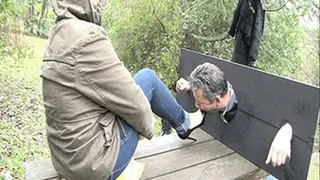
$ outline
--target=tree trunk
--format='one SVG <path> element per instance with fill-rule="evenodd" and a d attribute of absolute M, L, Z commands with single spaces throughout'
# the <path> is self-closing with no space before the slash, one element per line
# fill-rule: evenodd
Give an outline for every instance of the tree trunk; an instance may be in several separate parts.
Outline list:
<path fill-rule="evenodd" d="M 47 8 L 48 0 L 43 0 L 42 4 L 42 8 L 40 17 L 38 23 L 38 30 L 42 29 L 43 28 L 44 28 L 45 17 L 47 10 Z"/>
<path fill-rule="evenodd" d="M 31 34 L 33 34 L 34 30 L 33 24 L 33 20 L 32 20 L 34 17 L 34 7 L 32 4 L 29 8 L 29 21 L 28 19 L 29 23 L 29 29 L 30 27 L 29 32 Z"/>

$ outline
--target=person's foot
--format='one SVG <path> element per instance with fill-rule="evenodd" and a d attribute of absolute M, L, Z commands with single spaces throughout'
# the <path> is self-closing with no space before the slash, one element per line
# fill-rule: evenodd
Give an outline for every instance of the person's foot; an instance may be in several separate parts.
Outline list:
<path fill-rule="evenodd" d="M 203 125 L 205 118 L 206 113 L 201 111 L 200 109 L 197 111 L 192 113 L 188 113 L 189 115 L 189 121 L 190 123 L 188 129 L 185 133 L 180 134 L 178 133 L 179 138 L 182 139 L 188 139 L 196 141 L 196 139 L 188 136 L 192 133 L 193 129 L 194 130 L 202 125 Z"/>
<path fill-rule="evenodd" d="M 204 119 L 203 120 L 204 115 L 200 109 L 196 110 L 198 111 L 192 113 L 188 113 L 189 115 L 190 120 L 190 124 L 189 129 L 192 129 L 198 126 L 202 123 Z"/>

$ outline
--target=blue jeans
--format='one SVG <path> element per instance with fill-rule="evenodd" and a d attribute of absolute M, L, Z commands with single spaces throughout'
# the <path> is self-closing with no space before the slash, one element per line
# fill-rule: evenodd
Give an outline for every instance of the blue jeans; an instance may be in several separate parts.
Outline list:
<path fill-rule="evenodd" d="M 184 110 L 177 102 L 167 87 L 163 83 L 156 75 L 152 70 L 146 68 L 141 70 L 133 77 L 137 85 L 139 85 L 142 90 L 150 103 L 152 111 L 158 116 L 162 118 L 167 120 L 173 128 L 175 128 L 178 133 L 182 133 L 186 132 L 190 124 L 189 116 Z M 112 180 L 117 178 L 121 174 L 128 164 L 132 158 L 137 146 L 139 137 L 139 133 L 123 120 L 120 120 L 118 125 L 122 125 L 125 132 L 126 132 L 126 137 L 123 132 L 123 131 L 120 126 L 120 136 L 121 138 L 120 145 L 120 149 L 117 161 L 112 174 L 108 179 Z"/>

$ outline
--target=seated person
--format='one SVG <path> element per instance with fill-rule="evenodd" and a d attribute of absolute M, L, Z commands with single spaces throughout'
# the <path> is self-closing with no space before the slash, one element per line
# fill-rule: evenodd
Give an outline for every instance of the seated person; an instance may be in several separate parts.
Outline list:
<path fill-rule="evenodd" d="M 105 30 L 101 25 L 102 13 L 107 2 L 106 0 L 86 1 L 64 0 L 52 0 L 52 5 L 56 18 L 55 24 L 51 29 L 47 44 L 45 48 L 44 53 L 41 76 L 43 80 L 43 96 L 46 119 L 47 138 L 53 165 L 59 175 L 69 180 L 85 180 L 92 179 L 96 180 L 115 179 L 121 174 L 131 160 L 134 153 L 140 136 L 151 139 L 153 135 L 154 121 L 153 113 L 167 120 L 176 131 L 181 139 L 187 139 L 191 132 L 202 124 L 204 115 L 200 110 L 193 113 L 186 112 L 176 101 L 168 89 L 150 69 L 144 69 L 140 71 L 133 77 L 119 59 Z"/>
<path fill-rule="evenodd" d="M 88 81 L 96 81 L 95 85 L 87 84 L 86 80 L 81 78 L 76 82 L 66 85 L 66 79 L 58 76 L 54 78 L 48 74 L 50 70 L 44 67 L 49 64 L 44 63 L 42 75 L 43 79 L 44 97 L 46 111 L 48 144 L 50 148 L 53 164 L 58 173 L 67 179 L 114 179 L 118 177 L 132 158 L 134 153 L 140 136 L 151 139 L 153 135 L 154 118 L 152 112 L 162 118 L 166 119 L 175 130 L 181 139 L 187 139 L 191 132 L 202 124 L 205 115 L 200 111 L 189 113 L 184 110 L 177 102 L 168 89 L 151 69 L 142 69 L 132 79 L 129 73 L 119 60 L 115 59 L 114 63 L 119 64 L 109 71 L 115 71 L 114 76 L 106 74 L 100 76 L 85 70 L 83 72 L 87 74 Z M 61 69 L 56 69 L 56 71 L 64 71 Z M 79 62 L 78 66 L 83 66 Z"/>

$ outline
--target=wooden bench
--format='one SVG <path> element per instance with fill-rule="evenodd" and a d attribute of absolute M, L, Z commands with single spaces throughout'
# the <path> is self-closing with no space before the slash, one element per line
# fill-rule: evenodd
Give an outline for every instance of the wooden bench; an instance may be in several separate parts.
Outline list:
<path fill-rule="evenodd" d="M 208 134 L 199 128 L 198 130 L 193 131 L 192 136 L 197 138 L 197 142 L 186 140 L 180 140 L 176 134 L 174 134 L 154 138 L 151 141 L 145 140 L 140 141 L 135 154 L 135 158 L 136 160 L 145 164 L 145 169 L 141 179 L 172 180 L 180 179 L 197 180 L 213 180 L 217 179 L 221 180 L 238 179 L 252 180 L 261 178 L 266 175 L 263 171 L 229 148 L 213 138 Z M 43 160 L 36 160 L 26 164 L 26 180 L 58 180 L 57 174 L 53 167 L 50 159 Z"/>

